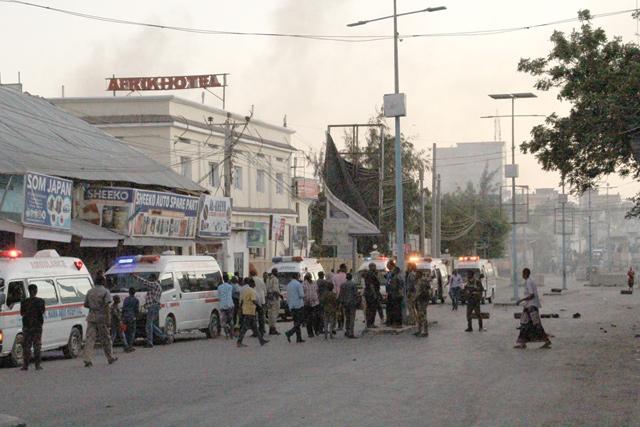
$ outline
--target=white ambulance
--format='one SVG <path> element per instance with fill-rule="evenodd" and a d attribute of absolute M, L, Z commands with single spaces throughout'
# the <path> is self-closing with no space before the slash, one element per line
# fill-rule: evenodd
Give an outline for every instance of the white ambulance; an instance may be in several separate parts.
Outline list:
<path fill-rule="evenodd" d="M 487 300 L 490 304 L 495 300 L 497 279 L 497 270 L 491 260 L 482 259 L 478 256 L 464 256 L 458 258 L 454 265 L 454 270 L 457 270 L 463 280 L 467 280 L 469 272 L 473 272 L 478 279 L 482 274 L 481 282 L 485 290 L 482 300 L 482 304 Z"/>
<path fill-rule="evenodd" d="M 80 354 L 84 337 L 86 333 L 86 316 L 89 312 L 84 306 L 85 294 L 94 286 L 91 277 L 83 262 L 79 258 L 62 257 L 54 250 L 45 250 L 37 252 L 33 257 L 22 257 L 21 251 L 15 250 L 0 251 L 0 356 L 9 358 L 10 364 L 21 365 L 23 357 L 23 349 L 22 322 L 20 312 L 20 301 L 28 296 L 28 285 L 36 285 L 38 289 L 37 296 L 45 300 L 45 309 L 42 339 L 42 351 L 62 349 L 65 358 L 75 358 Z"/>
<path fill-rule="evenodd" d="M 298 256 L 285 256 L 283 257 L 276 257 L 272 258 L 272 264 L 268 271 L 269 273 L 275 268 L 278 272 L 278 278 L 280 285 L 280 291 L 283 298 L 281 302 L 281 317 L 286 318 L 289 314 L 286 298 L 287 297 L 286 288 L 288 284 L 293 278 L 295 273 L 299 273 L 301 283 L 306 273 L 310 273 L 314 281 L 318 279 L 318 272 L 324 272 L 323 266 L 314 258 L 305 258 Z"/>
<path fill-rule="evenodd" d="M 432 282 L 432 296 L 431 303 L 434 304 L 439 300 L 444 303 L 449 291 L 448 281 L 449 275 L 446 264 L 442 259 L 429 257 L 410 257 L 408 262 L 416 264 L 416 270 L 424 273 L 428 272 L 435 277 L 435 282 Z"/>
<path fill-rule="evenodd" d="M 171 252 L 166 252 L 161 255 L 143 255 L 119 257 L 111 268 L 106 273 L 107 283 L 112 294 L 119 295 L 123 302 L 130 288 L 134 288 L 142 309 L 144 305 L 147 288 L 144 281 L 155 278 L 159 281 L 162 289 L 161 304 L 159 315 L 159 325 L 168 338 L 168 343 L 173 343 L 176 333 L 198 330 L 204 332 L 210 339 L 219 336 L 221 330 L 217 288 L 222 282 L 222 275 L 217 261 L 212 256 L 178 256 Z M 144 313 L 140 314 L 135 335 L 143 337 L 145 333 L 145 324 Z"/>

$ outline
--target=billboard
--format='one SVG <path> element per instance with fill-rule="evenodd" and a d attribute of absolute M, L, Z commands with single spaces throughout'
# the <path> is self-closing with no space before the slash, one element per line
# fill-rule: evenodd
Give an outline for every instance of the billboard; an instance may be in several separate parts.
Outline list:
<path fill-rule="evenodd" d="M 134 211 L 131 236 L 141 237 L 195 238 L 197 218 L 199 202 L 199 198 L 172 193 L 141 190 L 135 190 Z"/>
<path fill-rule="evenodd" d="M 203 237 L 230 239 L 231 231 L 231 214 L 232 210 L 231 203 L 231 199 L 227 197 L 215 197 L 204 195 L 200 198 L 199 220 L 198 227 L 198 236 Z"/>
<path fill-rule="evenodd" d="M 245 221 L 245 226 L 252 229 L 248 232 L 247 241 L 247 248 L 265 248 L 267 240 L 267 228 L 269 224 L 260 222 Z"/>
<path fill-rule="evenodd" d="M 42 174 L 27 172 L 24 179 L 24 206 L 22 214 L 22 221 L 25 225 L 29 225 L 52 229 L 69 231 L 71 227 L 72 201 L 72 197 L 73 181 Z"/>
<path fill-rule="evenodd" d="M 286 217 L 279 215 L 271 215 L 271 221 L 270 240 L 279 241 L 284 241 L 284 237 L 286 224 Z"/>
<path fill-rule="evenodd" d="M 79 213 L 79 217 L 86 221 L 124 235 L 129 235 L 129 220 L 132 214 L 134 197 L 135 190 L 130 188 L 108 187 L 94 187 L 86 188 L 83 195 L 83 199 Z"/>
<path fill-rule="evenodd" d="M 314 179 L 304 178 L 300 177 L 296 177 L 294 180 L 294 185 L 295 193 L 298 198 L 310 200 L 317 200 L 319 195 L 320 190 L 320 186 L 318 181 Z"/>
<path fill-rule="evenodd" d="M 146 77 L 115 77 L 107 78 L 108 84 L 107 91 L 145 91 L 168 90 L 195 89 L 213 88 L 226 86 L 226 74 L 206 74 L 204 75 L 170 76 Z M 220 83 L 219 76 L 222 76 L 223 82 Z"/>

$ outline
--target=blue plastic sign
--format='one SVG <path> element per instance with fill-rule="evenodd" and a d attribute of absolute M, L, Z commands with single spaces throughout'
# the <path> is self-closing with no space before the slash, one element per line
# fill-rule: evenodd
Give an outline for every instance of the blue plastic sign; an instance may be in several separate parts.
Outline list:
<path fill-rule="evenodd" d="M 51 176 L 29 172 L 25 174 L 25 181 L 24 185 L 25 193 L 25 199 L 22 222 L 25 224 L 59 230 L 70 230 L 71 226 L 72 202 L 73 181 Z"/>

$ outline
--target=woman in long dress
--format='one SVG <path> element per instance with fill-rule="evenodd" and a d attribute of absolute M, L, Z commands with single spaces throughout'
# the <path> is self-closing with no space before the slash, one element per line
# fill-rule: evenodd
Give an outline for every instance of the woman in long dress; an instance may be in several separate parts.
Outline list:
<path fill-rule="evenodd" d="M 526 268 L 523 271 L 523 278 L 525 281 L 525 297 L 517 301 L 516 305 L 525 302 L 520 320 L 520 331 L 515 348 L 520 349 L 525 349 L 528 342 L 542 342 L 546 343 L 541 348 L 547 349 L 551 347 L 550 337 L 545 331 L 542 325 L 539 311 L 541 306 L 536 284 L 530 277 L 530 269 Z"/>

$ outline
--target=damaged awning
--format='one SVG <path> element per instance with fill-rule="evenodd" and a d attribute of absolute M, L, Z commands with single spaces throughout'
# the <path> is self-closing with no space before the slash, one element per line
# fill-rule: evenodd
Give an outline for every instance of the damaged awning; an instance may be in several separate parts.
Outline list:
<path fill-rule="evenodd" d="M 72 235 L 80 238 L 80 247 L 117 247 L 120 240 L 124 240 L 126 237 L 89 222 L 77 219 L 72 221 L 71 226 L 71 233 Z"/>

